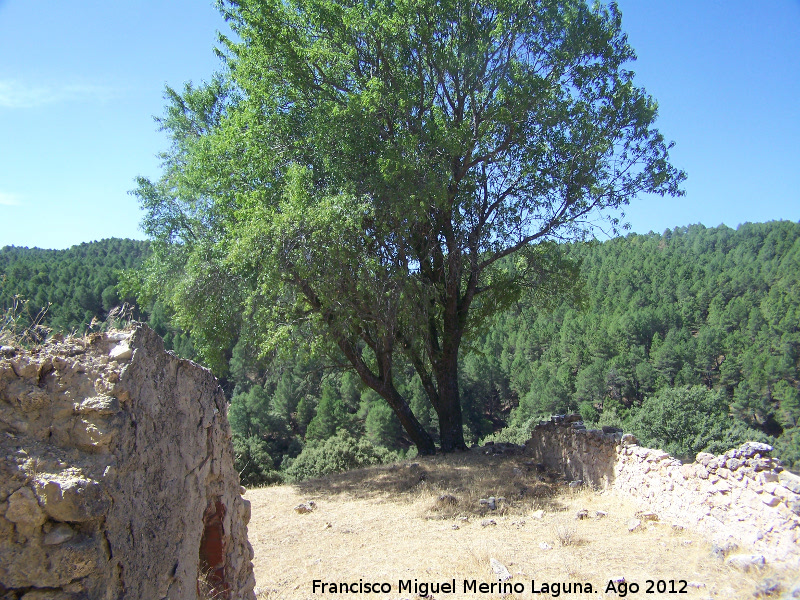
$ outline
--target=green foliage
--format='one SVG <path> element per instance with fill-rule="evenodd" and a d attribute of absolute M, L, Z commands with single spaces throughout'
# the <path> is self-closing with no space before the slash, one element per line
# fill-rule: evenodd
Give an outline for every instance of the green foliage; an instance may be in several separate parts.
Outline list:
<path fill-rule="evenodd" d="M 272 432 L 279 432 L 286 427 L 286 423 L 281 416 L 271 412 L 270 397 L 262 387 L 254 386 L 246 392 L 236 391 L 232 397 L 228 414 L 228 418 L 232 428 L 237 434 L 244 438 L 249 438 L 255 436 L 263 436 Z"/>
<path fill-rule="evenodd" d="M 0 305 L 5 313 L 6 330 L 10 330 L 12 320 L 15 328 L 21 332 L 28 331 L 41 342 L 45 329 L 65 334 L 82 334 L 88 331 L 123 325 L 132 320 L 145 320 L 163 337 L 166 348 L 185 358 L 193 358 L 195 354 L 191 337 L 173 323 L 172 314 L 163 303 L 150 299 L 140 307 L 136 302 L 138 275 L 136 270 L 150 254 L 150 242 L 114 238 L 74 246 L 66 250 L 52 250 L 6 247 L 0 250 Z"/>
<path fill-rule="evenodd" d="M 542 307 L 575 290 L 576 263 L 563 255 L 555 240 L 582 237 L 593 218 L 605 215 L 615 230 L 619 221 L 601 211 L 620 208 L 641 192 L 677 195 L 684 175 L 669 164 L 667 143 L 654 127 L 657 103 L 635 84 L 627 63 L 636 57 L 625 39 L 617 6 L 582 1 L 532 3 L 515 0 L 484 0 L 468 7 L 459 2 L 354 3 L 331 0 L 235 0 L 220 5 L 237 38 L 224 40 L 225 70 L 210 83 L 167 92 L 169 105 L 161 124 L 172 144 L 163 156 L 164 174 L 156 183 L 141 178 L 136 192 L 146 213 L 144 229 L 153 240 L 153 255 L 142 272 L 139 298 L 158 297 L 173 311 L 176 325 L 191 332 L 195 351 L 219 374 L 224 376 L 241 331 L 266 355 L 299 345 L 335 364 L 349 363 L 367 387 L 382 395 L 422 454 L 434 452 L 427 406 L 413 395 L 421 390 L 436 413 L 440 447 L 446 451 L 464 446 L 464 423 L 468 438 L 480 437 L 495 425 L 482 414 L 479 396 L 459 396 L 460 347 L 480 337 L 490 316 L 511 305 L 525 292 Z M 333 431 L 332 401 L 316 407 L 305 397 L 295 404 L 316 438 Z M 421 383 L 402 394 L 407 365 L 415 371 Z M 419 417 L 409 408 L 412 402 L 424 411 Z"/>
<path fill-rule="evenodd" d="M 272 407 L 272 399 L 263 387 L 256 385 L 245 391 L 237 390 L 233 394 L 229 408 L 228 417 L 233 433 L 235 464 L 244 485 L 265 485 L 282 481 L 282 475 L 278 472 L 285 456 L 293 457 L 300 453 L 301 444 L 291 432 L 288 422 L 283 415 L 274 411 Z"/>
<path fill-rule="evenodd" d="M 195 357 L 194 347 L 190 335 L 185 332 L 175 325 L 170 315 L 169 309 L 161 302 L 157 300 L 145 311 L 148 325 L 162 337 L 166 349 L 171 350 L 180 356 L 186 358 L 191 359 Z"/>
<path fill-rule="evenodd" d="M 361 414 L 365 414 L 364 427 L 366 438 L 375 445 L 397 449 L 402 438 L 402 428 L 395 414 L 385 401 L 372 390 L 366 390 L 362 396 L 362 409 Z"/>
<path fill-rule="evenodd" d="M 323 440 L 334 436 L 339 430 L 350 431 L 351 418 L 338 390 L 329 378 L 323 383 L 320 398 L 315 415 L 308 425 L 305 437 L 306 441 Z"/>
<path fill-rule="evenodd" d="M 582 420 L 586 423 L 592 424 L 597 423 L 600 416 L 600 414 L 591 402 L 587 401 L 584 401 L 579 404 L 578 411 L 580 413 Z"/>
<path fill-rule="evenodd" d="M 800 465 L 800 380 L 798 364 L 800 353 L 800 224 L 779 222 L 743 225 L 737 230 L 691 226 L 659 234 L 633 235 L 600 243 L 564 245 L 560 252 L 581 269 L 585 299 L 582 307 L 574 297 L 548 304 L 526 297 L 485 324 L 463 349 L 459 375 L 467 439 L 524 440 L 527 424 L 556 413 L 578 410 L 588 424 L 622 426 L 652 445 L 664 445 L 679 453 L 725 450 L 745 438 L 772 440 L 781 459 L 788 465 Z M 231 398 L 229 415 L 234 431 L 238 468 L 249 485 L 274 481 L 276 471 L 300 452 L 310 424 L 320 412 L 337 415 L 335 429 L 397 451 L 408 447 L 409 441 L 383 399 L 351 372 L 330 371 L 322 360 L 289 344 L 279 353 L 264 354 L 246 330 L 241 332 L 229 350 L 229 379 L 221 381 Z M 110 281 L 131 264 L 114 253 L 118 250 L 131 259 L 145 243 L 107 240 L 63 251 L 5 248 L 0 253 L 4 265 L 3 302 L 19 291 L 53 300 L 59 286 L 77 290 L 92 277 L 82 260 L 102 274 L 106 265 L 113 265 Z M 703 416 L 686 433 L 680 423 L 668 431 L 659 431 L 658 402 L 680 407 L 682 397 L 671 397 L 670 376 L 682 396 L 700 385 L 727 406 Z M 436 413 L 414 368 L 403 362 L 395 371 L 394 382 L 425 429 L 436 439 Z M 150 299 L 141 314 L 182 355 L 191 353 L 191 338 L 174 323 L 174 314 L 164 301 Z M 39 308 L 21 311 L 18 297 L 16 327 L 28 328 Z M 50 325 L 51 314 L 64 315 L 63 306 L 53 305 L 39 324 Z M 101 305 L 110 285 L 100 282 L 98 301 Z M 508 422 L 511 428 L 495 436 L 491 435 Z M 28 287 L 29 278 L 41 282 L 37 288 Z M 65 278 L 71 272 L 78 277 L 77 283 Z M 77 329 L 79 321 L 70 321 L 69 330 Z M 85 323 L 85 310 L 75 311 Z"/>
<path fill-rule="evenodd" d="M 785 465 L 793 466 L 796 470 L 800 465 L 800 428 L 795 427 L 791 429 L 786 430 L 782 436 L 775 441 L 776 453 Z"/>
<path fill-rule="evenodd" d="M 544 364 L 532 373 L 528 382 L 527 391 L 520 400 L 518 406 L 512 413 L 511 418 L 512 424 L 519 424 L 533 417 L 564 413 L 569 412 L 577 408 L 577 402 L 570 397 L 569 388 L 565 385 L 552 365 Z M 511 385 L 521 391 L 520 382 L 511 380 Z"/>
<path fill-rule="evenodd" d="M 635 431 L 644 446 L 663 449 L 679 457 L 688 457 L 691 461 L 699 451 L 720 453 L 749 439 L 753 440 L 762 437 L 757 432 L 734 426 L 728 417 L 729 405 L 728 399 L 723 390 L 710 390 L 702 386 L 684 388 L 667 388 L 646 399 L 633 417 L 626 422 L 630 430 Z"/>
<path fill-rule="evenodd" d="M 662 234 L 632 235 L 599 243 L 570 245 L 566 255 L 580 262 L 586 297 L 586 308 L 576 311 L 567 303 L 543 311 L 524 301 L 494 325 L 489 335 L 500 342 L 502 372 L 519 404 L 510 417 L 514 425 L 532 417 L 578 409 L 587 421 L 597 425 L 623 425 L 641 437 L 684 454 L 733 447 L 744 437 L 773 439 L 782 459 L 791 466 L 799 455 L 797 430 L 800 408 L 800 223 L 786 222 L 741 225 L 736 231 L 723 226 L 711 229 L 698 225 L 668 230 Z M 699 385 L 713 393 L 718 403 L 709 415 L 690 413 L 697 428 L 668 436 L 669 431 L 657 432 L 658 402 L 680 407 L 687 388 L 697 391 Z"/>
<path fill-rule="evenodd" d="M 396 454 L 382 447 L 374 445 L 366 439 L 355 439 L 344 431 L 326 440 L 308 444 L 296 459 L 292 461 L 286 471 L 287 478 L 291 481 L 299 481 L 314 477 L 320 477 L 328 474 L 390 462 L 399 458 Z"/>
<path fill-rule="evenodd" d="M 518 424 L 513 424 L 489 435 L 477 442 L 481 445 L 491 442 L 499 443 L 500 442 L 513 443 L 519 445 L 525 444 L 531 437 L 532 428 L 537 424 L 538 419 L 530 419 Z"/>
<path fill-rule="evenodd" d="M 511 428 L 487 439 L 524 441 L 526 423 L 556 412 L 578 409 L 588 424 L 624 426 L 652 445 L 663 445 L 686 455 L 702 450 L 721 451 L 745 438 L 771 439 L 785 464 L 800 464 L 800 389 L 798 385 L 798 226 L 789 222 L 742 226 L 738 231 L 697 227 L 565 248 L 574 261 L 581 264 L 587 303 L 581 311 L 568 302 L 547 306 L 528 298 L 485 325 L 464 354 L 459 375 L 468 436 L 484 437 L 510 416 Z M 340 421 L 335 427 L 368 437 L 375 444 L 394 449 L 405 448 L 408 443 L 384 401 L 351 373 L 332 375 L 327 393 L 320 377 L 320 363 L 308 355 L 294 354 L 285 361 L 260 357 L 259 350 L 241 335 L 231 352 L 229 390 L 236 384 L 229 415 L 234 431 L 238 467 L 249 486 L 274 481 L 283 462 L 299 454 L 306 429 L 319 413 L 324 394 L 335 396 Z M 126 263 L 113 253 L 118 250 L 131 257 L 138 243 L 104 241 L 61 252 L 6 248 L 0 254 L 6 261 L 3 292 L 24 291 L 34 264 L 53 281 L 62 281 L 62 272 L 84 274 L 83 263 L 114 265 L 111 281 Z M 681 394 L 699 382 L 706 388 L 725 393 L 727 407 L 709 412 L 686 434 L 679 423 L 667 431 L 657 431 L 664 421 L 657 405 L 682 406 L 671 394 L 667 381 L 672 374 Z M 435 434 L 436 413 L 412 369 L 398 374 L 397 386 L 427 429 Z M 162 301 L 154 301 L 144 315 L 172 347 L 191 339 L 173 324 L 173 315 Z M 37 318 L 18 297 L 15 326 L 26 328 Z M 42 297 L 50 298 L 57 288 L 40 279 Z M 100 289 L 100 303 L 110 298 L 110 284 Z M 363 395 L 370 401 L 358 411 Z"/>
<path fill-rule="evenodd" d="M 235 435 L 233 439 L 235 462 L 235 467 L 239 473 L 241 483 L 246 486 L 254 487 L 282 483 L 284 474 L 274 468 L 274 460 L 269 452 L 269 443 L 262 439 L 257 437 L 242 438 Z"/>
<path fill-rule="evenodd" d="M 316 410 L 319 399 L 310 395 L 304 395 L 298 403 L 295 420 L 297 424 L 298 430 L 301 434 L 305 435 L 309 425 L 313 420 L 316 415 Z"/>

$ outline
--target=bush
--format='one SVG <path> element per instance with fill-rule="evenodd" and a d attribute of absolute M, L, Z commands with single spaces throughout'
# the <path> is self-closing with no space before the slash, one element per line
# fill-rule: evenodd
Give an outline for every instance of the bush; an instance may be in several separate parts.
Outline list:
<path fill-rule="evenodd" d="M 356 439 L 345 432 L 339 432 L 337 435 L 326 440 L 309 443 L 303 450 L 298 457 L 291 462 L 285 472 L 287 479 L 291 481 L 299 481 L 310 478 L 390 462 L 398 459 L 398 455 L 382 447 L 374 445 L 366 439 Z"/>
<path fill-rule="evenodd" d="M 283 479 L 282 474 L 274 469 L 274 461 L 269 451 L 267 442 L 255 436 L 244 438 L 234 435 L 233 440 L 235 467 L 239 473 L 241 484 L 248 486 L 260 486 L 281 483 Z"/>
<path fill-rule="evenodd" d="M 364 425 L 366 436 L 373 445 L 385 447 L 398 447 L 398 441 L 403 435 L 402 427 L 392 408 L 381 398 L 376 399 L 378 400 L 370 403 Z"/>
<path fill-rule="evenodd" d="M 581 415 L 583 421 L 587 424 L 593 424 L 597 423 L 600 417 L 600 412 L 596 409 L 591 401 L 582 401 L 579 405 L 578 410 Z"/>
<path fill-rule="evenodd" d="M 709 390 L 702 385 L 684 388 L 667 388 L 646 399 L 633 417 L 626 420 L 625 427 L 639 438 L 643 446 L 659 448 L 681 458 L 693 459 L 698 452 L 704 451 L 718 454 L 735 447 L 746 441 L 769 441 L 769 437 L 760 432 L 749 428 L 744 423 L 735 421 L 729 416 L 728 400 L 723 390 Z"/>
<path fill-rule="evenodd" d="M 538 418 L 535 417 L 518 424 L 512 424 L 502 429 L 483 438 L 478 444 L 484 445 L 488 442 L 501 443 L 499 442 L 512 443 L 523 446 L 531 437 L 531 432 L 533 428 L 538 422 Z"/>
<path fill-rule="evenodd" d="M 800 428 L 795 427 L 789 430 L 785 430 L 784 434 L 776 441 L 775 445 L 777 457 L 782 461 L 785 466 L 796 470 L 800 468 Z"/>

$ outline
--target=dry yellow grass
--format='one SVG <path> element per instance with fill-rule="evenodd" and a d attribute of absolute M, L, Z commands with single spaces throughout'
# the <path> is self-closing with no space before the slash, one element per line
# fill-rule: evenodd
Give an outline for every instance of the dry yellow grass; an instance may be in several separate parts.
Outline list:
<path fill-rule="evenodd" d="M 247 491 L 253 514 L 249 529 L 255 553 L 254 563 L 259 600 L 356 597 L 397 599 L 417 597 L 417 593 L 398 590 L 398 580 L 439 583 L 456 580 L 456 593 L 433 593 L 430 597 L 439 600 L 446 598 L 554 598 L 553 594 L 531 594 L 531 579 L 541 591 L 543 583 L 591 582 L 593 593 L 560 593 L 563 598 L 620 598 L 620 593 L 605 592 L 609 579 L 622 577 L 641 586 L 637 594 L 628 593 L 628 598 L 751 598 L 767 578 L 788 584 L 792 575 L 768 568 L 746 574 L 732 569 L 711 554 L 711 546 L 698 534 L 658 523 L 637 532 L 629 533 L 627 525 L 639 508 L 615 494 L 571 489 L 537 473 L 522 456 L 498 457 L 473 452 L 420 459 L 415 467 L 408 463 L 362 470 L 296 484 Z M 523 594 L 463 593 L 463 580 L 491 583 L 497 580 L 490 567 L 492 557 L 507 567 L 512 576 L 511 583 L 523 583 Z M 390 594 L 322 594 L 311 591 L 314 579 L 330 583 L 371 582 L 390 583 Z M 684 594 L 646 594 L 647 580 L 673 580 L 690 582 Z M 308 499 L 317 502 L 314 512 L 298 515 L 292 508 Z M 480 498 L 505 497 L 494 512 L 479 504 Z M 576 512 L 586 508 L 591 517 L 577 521 Z M 456 497 L 457 503 L 439 497 L 445 493 Z M 596 510 L 608 513 L 606 517 L 595 517 Z"/>

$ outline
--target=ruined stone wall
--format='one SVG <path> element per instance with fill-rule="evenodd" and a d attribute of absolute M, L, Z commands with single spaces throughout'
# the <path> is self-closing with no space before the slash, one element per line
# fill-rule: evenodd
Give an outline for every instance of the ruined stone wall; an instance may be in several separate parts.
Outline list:
<path fill-rule="evenodd" d="M 233 465 L 231 434 L 226 415 L 226 401 L 211 372 L 164 351 L 160 338 L 144 325 L 131 331 L 96 334 L 83 339 L 57 340 L 33 351 L 4 347 L 0 350 L 0 597 L 5 600 L 185 599 L 206 597 L 253 600 L 252 549 L 246 537 L 251 506 L 243 497 Z"/>
<path fill-rule="evenodd" d="M 526 446 L 526 453 L 550 469 L 562 472 L 571 480 L 579 480 L 597 487 L 617 490 L 639 501 L 662 520 L 709 533 L 713 541 L 723 545 L 731 540 L 751 546 L 768 560 L 800 566 L 800 478 L 783 469 L 779 461 L 770 457 L 771 446 L 750 442 L 719 456 L 700 452 L 693 464 L 685 464 L 663 451 L 640 447 L 636 438 L 617 429 L 586 430 L 578 415 L 566 415 L 536 425 Z"/>

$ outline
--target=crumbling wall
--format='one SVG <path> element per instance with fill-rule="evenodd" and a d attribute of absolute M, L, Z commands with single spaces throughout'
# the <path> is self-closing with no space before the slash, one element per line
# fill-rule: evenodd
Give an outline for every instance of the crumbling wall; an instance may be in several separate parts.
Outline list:
<path fill-rule="evenodd" d="M 584 481 L 596 487 L 609 487 L 614 482 L 614 466 L 617 454 L 617 447 L 623 437 L 620 429 L 608 427 L 603 430 L 585 430 L 579 414 L 554 417 L 549 421 L 539 423 L 533 430 L 531 439 L 526 442 L 526 454 L 534 457 L 536 461 L 552 471 L 563 473 L 568 479 Z"/>
<path fill-rule="evenodd" d="M 596 487 L 615 489 L 633 497 L 663 520 L 707 532 L 714 541 L 724 545 L 731 540 L 751 546 L 770 560 L 800 566 L 800 478 L 784 469 L 779 461 L 769 456 L 773 448 L 765 444 L 749 442 L 720 456 L 700 452 L 693 464 L 685 464 L 663 451 L 640 447 L 635 437 L 618 429 L 586 430 L 578 414 L 554 417 L 535 426 L 525 452 L 550 469 L 562 472 L 570 479 L 579 480 Z"/>
<path fill-rule="evenodd" d="M 186 599 L 204 597 L 253 600 L 252 548 L 246 538 L 251 506 L 242 496 L 234 464 L 224 396 L 211 372 L 165 351 L 159 337 L 144 325 L 131 331 L 96 334 L 80 339 L 56 340 L 33 351 L 3 347 L 0 354 L 0 599 Z"/>

